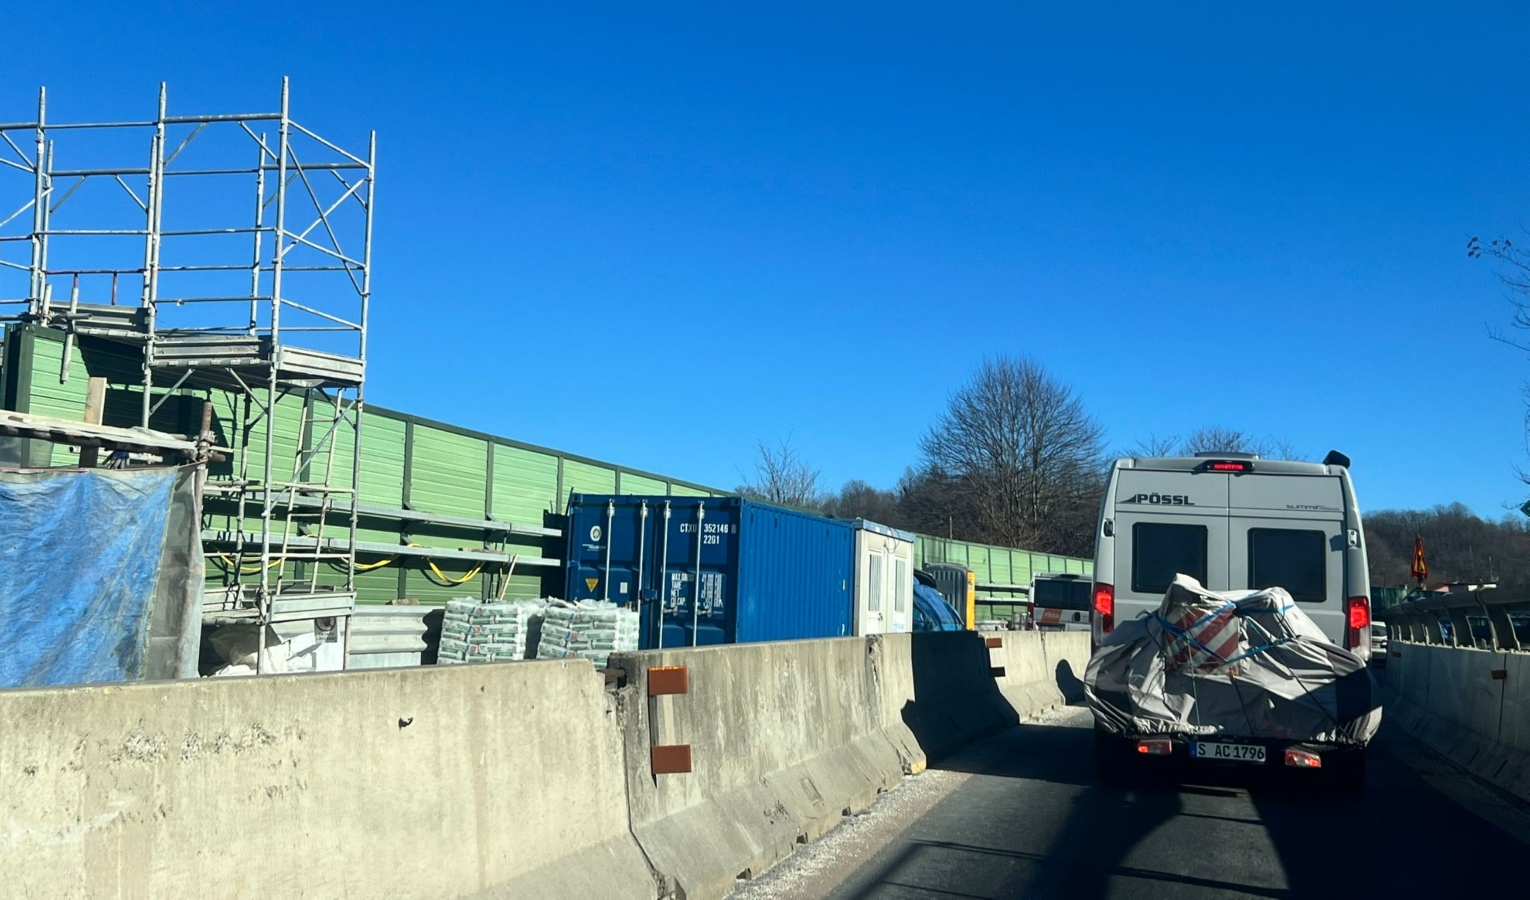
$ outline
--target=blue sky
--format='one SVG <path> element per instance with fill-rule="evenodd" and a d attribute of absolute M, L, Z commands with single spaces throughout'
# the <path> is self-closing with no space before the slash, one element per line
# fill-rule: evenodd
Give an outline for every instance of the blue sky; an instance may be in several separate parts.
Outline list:
<path fill-rule="evenodd" d="M 1487 338 L 1511 313 L 1486 264 L 1466 259 L 1468 237 L 1517 231 L 1530 213 L 1530 121 L 1523 116 L 1526 7 L 1227 9 L 1224 5 L 837 7 L 311 4 L 277 24 L 260 8 L 165 2 L 34 5 L 6 12 L 14 36 L 0 60 L 0 120 L 29 119 L 41 83 L 58 118 L 150 116 L 158 81 L 170 82 L 172 112 L 273 108 L 280 75 L 292 76 L 295 117 L 327 136 L 358 147 L 375 127 L 380 156 L 369 400 L 380 405 L 727 488 L 749 469 L 756 440 L 789 437 L 831 485 L 857 476 L 886 487 L 917 457 L 917 439 L 986 354 L 1029 353 L 1076 388 L 1117 446 L 1217 423 L 1286 438 L 1312 456 L 1336 446 L 1351 455 L 1364 507 L 1423 506 L 1458 500 L 1489 516 L 1522 497 L 1524 356 Z"/>

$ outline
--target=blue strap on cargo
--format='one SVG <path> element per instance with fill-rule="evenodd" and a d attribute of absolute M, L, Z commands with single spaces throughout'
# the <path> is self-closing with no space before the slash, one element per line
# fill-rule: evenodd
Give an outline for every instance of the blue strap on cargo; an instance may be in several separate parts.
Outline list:
<path fill-rule="evenodd" d="M 1214 650 L 1190 635 L 1190 631 L 1210 621 L 1220 615 L 1229 608 L 1236 608 L 1236 603 L 1229 602 L 1222 606 L 1183 629 L 1178 627 L 1163 617 L 1161 613 L 1155 612 L 1154 617 L 1167 631 L 1197 648 L 1216 658 L 1221 659 L 1220 655 Z"/>

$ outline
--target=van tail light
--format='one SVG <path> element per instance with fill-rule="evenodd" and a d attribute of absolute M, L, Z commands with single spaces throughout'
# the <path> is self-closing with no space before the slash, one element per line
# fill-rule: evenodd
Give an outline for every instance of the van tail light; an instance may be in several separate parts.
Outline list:
<path fill-rule="evenodd" d="M 1163 756 L 1172 755 L 1173 749 L 1171 740 L 1165 739 L 1148 739 L 1138 741 L 1136 747 L 1137 753 L 1142 755 Z"/>
<path fill-rule="evenodd" d="M 1369 648 L 1371 617 L 1368 597 L 1359 596 L 1346 599 L 1346 616 L 1347 632 L 1346 648 L 1352 650 Z"/>
<path fill-rule="evenodd" d="M 1099 620 L 1102 634 L 1108 634 L 1113 631 L 1114 615 L 1114 591 L 1112 585 L 1104 583 L 1095 583 L 1093 597 L 1093 609 Z"/>
<path fill-rule="evenodd" d="M 1322 768 L 1321 755 L 1305 750 L 1292 748 L 1285 751 L 1285 765 L 1289 767 L 1311 769 Z"/>

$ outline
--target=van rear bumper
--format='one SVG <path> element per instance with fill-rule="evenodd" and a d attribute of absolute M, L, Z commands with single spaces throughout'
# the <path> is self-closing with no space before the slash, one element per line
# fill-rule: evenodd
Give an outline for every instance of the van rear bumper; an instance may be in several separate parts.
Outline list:
<path fill-rule="evenodd" d="M 1301 750 L 1326 758 L 1339 755 L 1364 752 L 1367 744 L 1345 743 L 1239 736 L 1164 734 L 1138 735 L 1124 735 L 1096 729 L 1096 741 L 1114 745 L 1119 753 L 1162 762 L 1180 762 L 1199 766 L 1241 768 L 1248 767 L 1279 767 L 1285 765 L 1286 750 Z M 1200 758 L 1192 755 L 1192 743 L 1198 742 L 1263 746 L 1266 750 L 1265 763 Z M 1167 754 L 1138 752 L 1138 745 L 1143 742 L 1157 742 L 1167 741 L 1172 751 Z"/>

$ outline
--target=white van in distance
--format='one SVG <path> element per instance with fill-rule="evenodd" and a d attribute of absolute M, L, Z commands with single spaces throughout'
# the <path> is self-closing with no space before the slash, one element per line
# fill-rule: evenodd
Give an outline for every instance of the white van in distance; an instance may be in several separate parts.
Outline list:
<path fill-rule="evenodd" d="M 1033 576 L 1028 596 L 1029 628 L 1042 631 L 1090 631 L 1092 584 L 1086 575 L 1045 573 Z"/>
<path fill-rule="evenodd" d="M 1368 660 L 1371 654 L 1370 586 L 1362 523 L 1345 456 L 1332 451 L 1322 463 L 1265 460 L 1249 454 L 1219 453 L 1189 457 L 1120 459 L 1114 464 L 1105 494 L 1097 534 L 1093 592 L 1093 636 L 1096 647 L 1117 623 L 1154 612 L 1176 574 L 1189 575 L 1214 592 L 1282 586 L 1334 644 Z"/>

